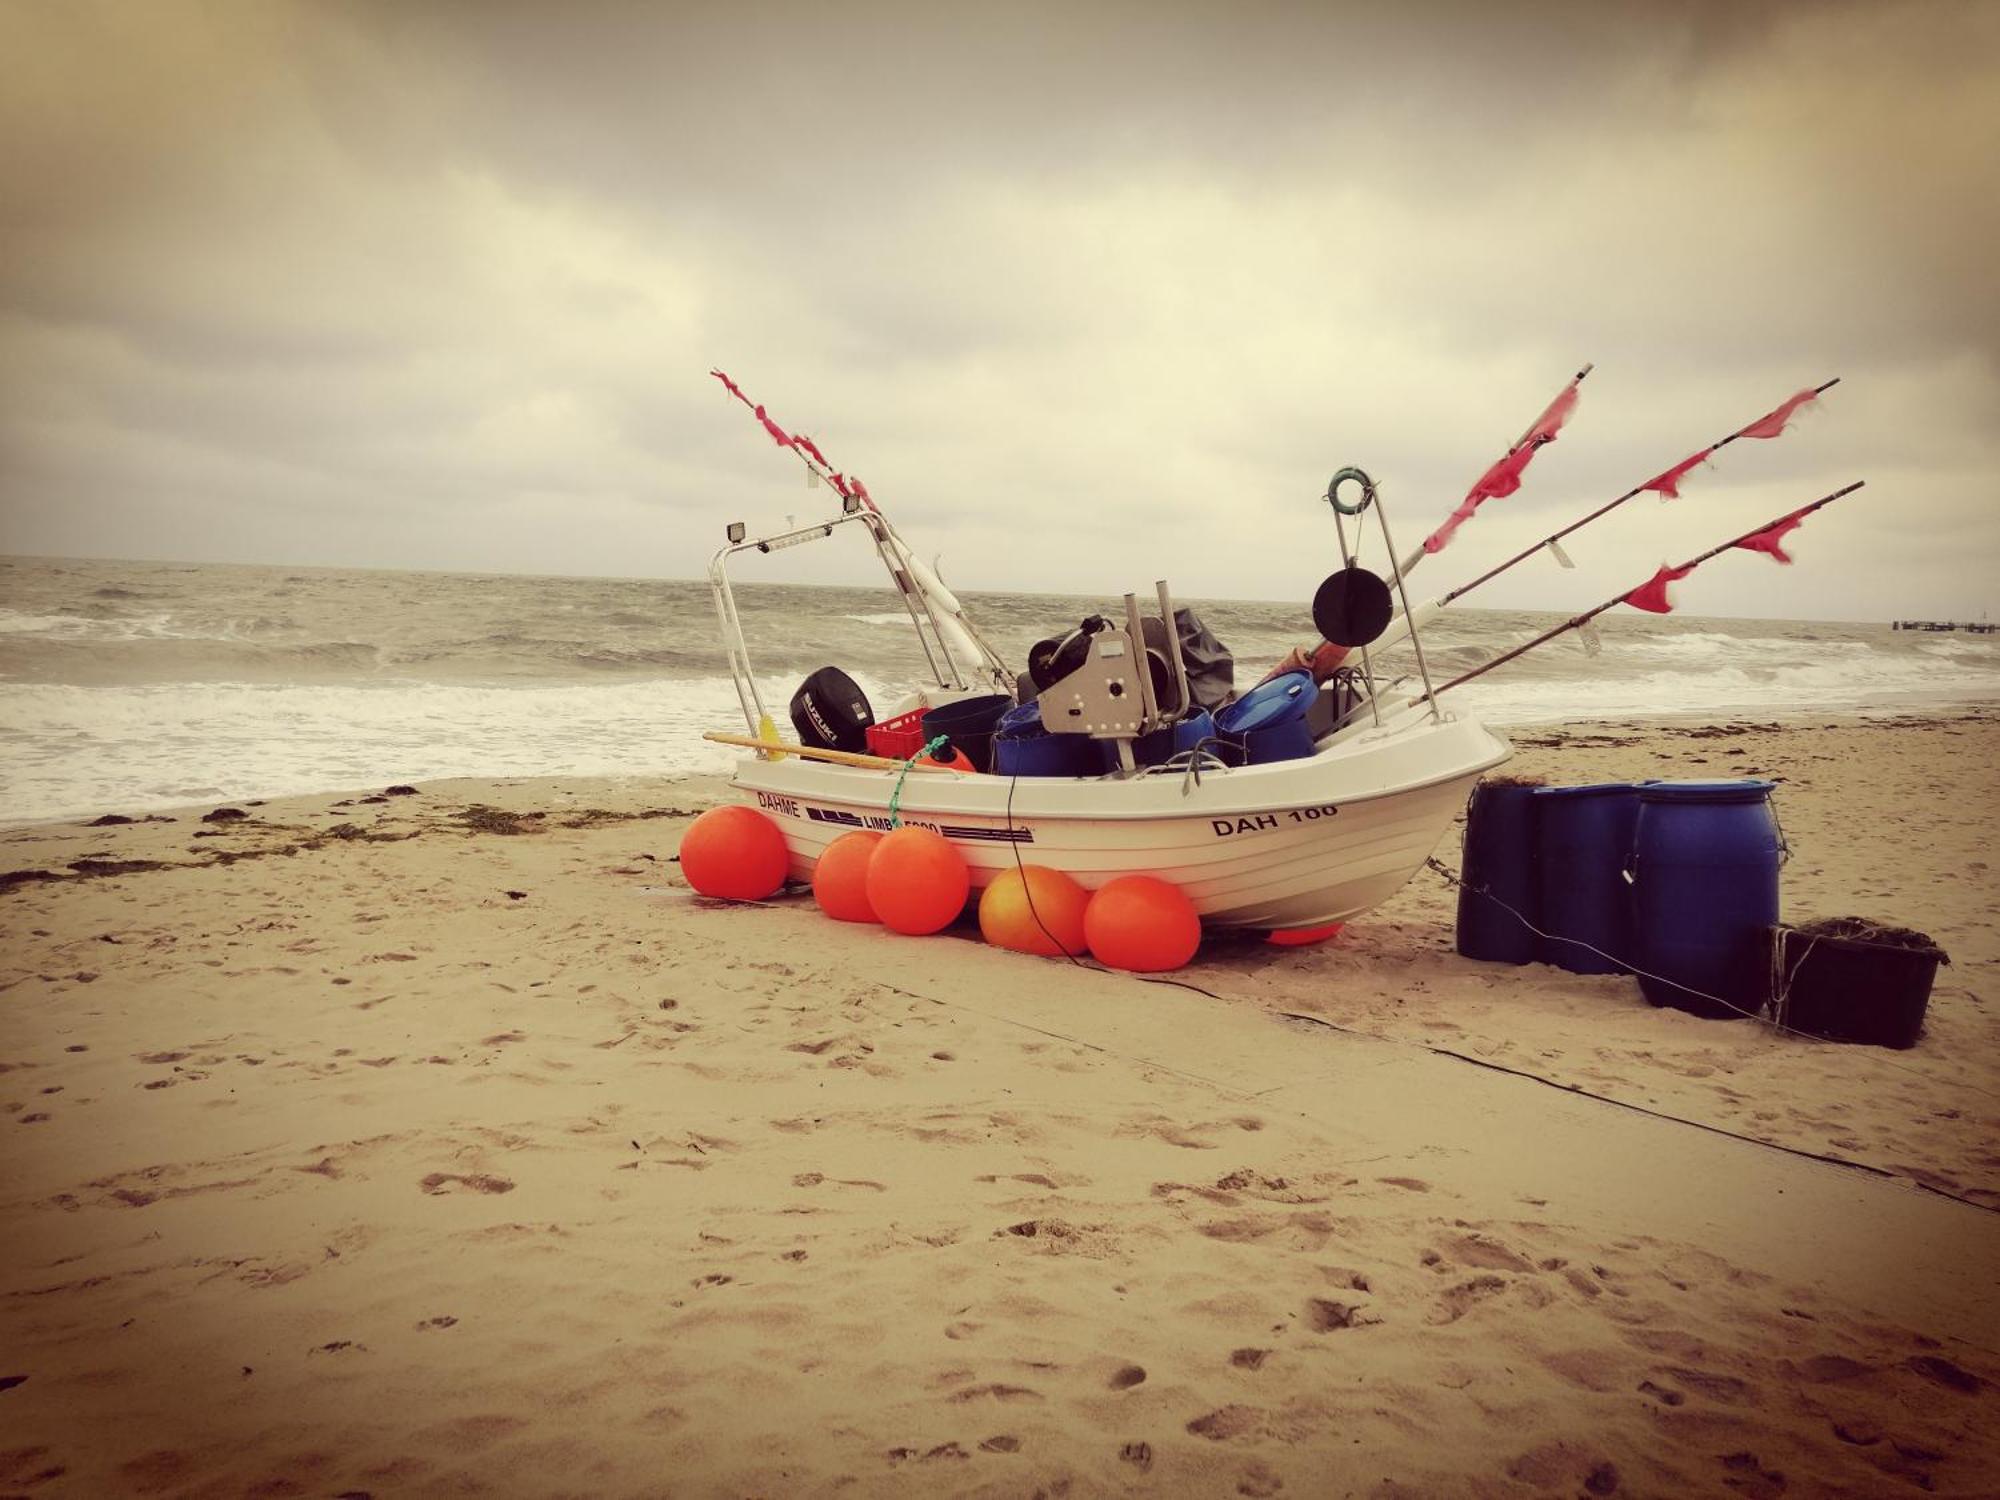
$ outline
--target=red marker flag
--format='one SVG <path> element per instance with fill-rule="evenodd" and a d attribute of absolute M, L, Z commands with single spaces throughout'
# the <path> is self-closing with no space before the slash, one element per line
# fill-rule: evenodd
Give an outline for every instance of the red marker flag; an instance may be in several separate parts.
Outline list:
<path fill-rule="evenodd" d="M 756 416 L 767 432 L 780 447 L 795 448 L 794 440 L 767 415 L 765 408 L 758 404 L 754 409 Z"/>
<path fill-rule="evenodd" d="M 1537 446 L 1553 441 L 1574 411 L 1581 393 L 1574 380 L 1550 405 L 1529 431 L 1523 441 Z"/>
<path fill-rule="evenodd" d="M 1423 541 L 1422 553 L 1435 554 L 1449 544 L 1456 532 L 1486 500 L 1509 497 L 1520 489 L 1525 468 L 1540 448 L 1553 441 L 1573 413 L 1579 398 L 1578 382 L 1589 372 L 1587 366 L 1550 404 L 1516 444 L 1475 482 L 1460 504 L 1436 531 Z"/>
<path fill-rule="evenodd" d="M 829 464 L 814 442 L 807 436 L 800 434 L 794 436 L 794 444 L 797 449 L 808 454 L 824 468 L 830 468 Z"/>
<path fill-rule="evenodd" d="M 1809 388 L 1799 392 L 1768 414 L 1741 430 L 1736 436 L 1764 439 L 1775 438 L 1784 432 L 1789 422 L 1800 407 L 1817 399 L 1820 390 Z"/>
<path fill-rule="evenodd" d="M 1762 531 L 1738 541 L 1733 545 L 1743 549 L 1765 553 L 1781 564 L 1790 565 L 1795 560 L 1784 550 L 1783 541 L 1787 535 L 1802 524 L 1807 512 L 1802 510 L 1789 515 Z"/>
<path fill-rule="evenodd" d="M 1668 585 L 1689 575 L 1694 569 L 1693 563 L 1677 568 L 1662 566 L 1650 581 L 1622 596 L 1622 601 L 1639 609 L 1659 614 L 1671 614 L 1673 606 L 1667 592 Z"/>
<path fill-rule="evenodd" d="M 711 370 L 710 374 L 721 382 L 730 394 L 747 405 L 751 403 L 739 387 L 723 372 L 719 370 Z"/>
<path fill-rule="evenodd" d="M 1666 499 L 1679 499 L 1679 485 L 1689 472 L 1704 462 L 1715 451 L 1712 445 L 1700 451 L 1670 469 L 1641 485 L 1639 490 L 1656 492 Z"/>

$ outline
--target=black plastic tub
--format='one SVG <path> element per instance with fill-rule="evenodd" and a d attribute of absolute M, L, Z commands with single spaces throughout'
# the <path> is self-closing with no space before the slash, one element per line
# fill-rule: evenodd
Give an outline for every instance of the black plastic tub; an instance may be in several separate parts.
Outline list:
<path fill-rule="evenodd" d="M 1950 959 L 1926 934 L 1878 926 L 1858 918 L 1842 918 L 1798 928 L 1779 926 L 1770 929 L 1775 950 L 1773 1011 L 1780 1025 L 1829 1040 L 1903 1049 L 1913 1046 L 1920 1035 L 1937 968 Z"/>
<path fill-rule="evenodd" d="M 992 764 L 992 741 L 1002 715 L 1013 705 L 1013 699 L 1005 695 L 983 695 L 953 702 L 926 712 L 921 721 L 926 742 L 942 734 L 950 740 L 947 748 L 955 748 L 964 753 L 978 772 L 989 772 Z"/>

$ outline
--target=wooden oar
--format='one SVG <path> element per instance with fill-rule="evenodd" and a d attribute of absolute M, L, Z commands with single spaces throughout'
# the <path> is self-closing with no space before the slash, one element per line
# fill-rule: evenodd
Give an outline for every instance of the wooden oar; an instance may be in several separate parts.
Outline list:
<path fill-rule="evenodd" d="M 899 770 L 906 764 L 902 760 L 778 741 L 766 741 L 747 736 L 714 731 L 704 733 L 704 739 L 722 744 L 758 750 L 772 750 L 805 758 L 868 769 Z M 964 774 L 951 767 L 919 762 L 910 767 L 913 771 L 924 773 Z"/>

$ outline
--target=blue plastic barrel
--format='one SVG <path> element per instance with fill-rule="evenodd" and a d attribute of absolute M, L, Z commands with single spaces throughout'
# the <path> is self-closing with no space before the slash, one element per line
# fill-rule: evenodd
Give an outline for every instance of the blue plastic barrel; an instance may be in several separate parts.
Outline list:
<path fill-rule="evenodd" d="M 1037 776 L 1097 776 L 1102 770 L 1097 742 L 1084 735 L 1049 734 L 1043 725 L 1038 701 L 1012 708 L 1001 717 L 993 744 L 993 770 L 1000 775 Z"/>
<path fill-rule="evenodd" d="M 1540 923 L 1536 886 L 1535 786 L 1480 781 L 1469 800 L 1461 866 L 1456 933 L 1457 952 L 1469 958 L 1515 964 L 1527 964 L 1536 958 L 1536 937 L 1526 922 Z"/>
<path fill-rule="evenodd" d="M 1774 784 L 1763 780 L 1655 782 L 1643 788 L 1633 844 L 1633 908 L 1642 991 L 1653 1005 L 1675 1007 L 1699 1016 L 1727 1019 L 1759 1012 L 1770 990 L 1770 929 L 1779 922 L 1782 839 L 1768 800 Z"/>
<path fill-rule="evenodd" d="M 1258 764 L 1309 757 L 1314 753 L 1313 737 L 1304 717 L 1319 691 L 1309 671 L 1288 672 L 1259 684 L 1215 715 L 1216 732 L 1239 750 L 1242 764 Z"/>
<path fill-rule="evenodd" d="M 1577 974 L 1626 974 L 1634 945 L 1629 891 L 1625 878 L 1640 801 L 1640 784 L 1622 782 L 1540 789 L 1535 795 L 1538 845 L 1539 924 L 1547 935 L 1537 940 L 1536 958 Z"/>

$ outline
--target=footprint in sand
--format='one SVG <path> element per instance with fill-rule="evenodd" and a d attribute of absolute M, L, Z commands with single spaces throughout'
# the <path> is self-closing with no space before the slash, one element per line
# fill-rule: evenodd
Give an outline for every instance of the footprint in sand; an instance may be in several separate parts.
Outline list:
<path fill-rule="evenodd" d="M 1426 1321 L 1434 1325 L 1448 1324 L 1459 1320 L 1477 1303 L 1506 1290 L 1509 1283 L 1501 1276 L 1488 1274 L 1474 1277 L 1447 1290 L 1440 1298 Z"/>
<path fill-rule="evenodd" d="M 1219 1442 L 1254 1434 L 1261 1426 L 1262 1413 L 1256 1408 L 1232 1404 L 1223 1407 L 1188 1422 L 1185 1431 L 1212 1441 Z"/>
<path fill-rule="evenodd" d="M 459 1174 L 431 1173 L 422 1178 L 419 1186 L 426 1195 L 440 1195 L 450 1190 L 452 1184 L 460 1184 L 482 1194 L 501 1194 L 513 1191 L 516 1184 L 509 1179 L 483 1174 Z"/>
<path fill-rule="evenodd" d="M 1115 1390 L 1131 1389 L 1144 1382 L 1148 1376 L 1143 1367 L 1136 1365 L 1127 1365 L 1118 1369 L 1109 1377 L 1108 1386 Z"/>
<path fill-rule="evenodd" d="M 1316 1332 L 1324 1333 L 1382 1323 L 1381 1317 L 1370 1309 L 1360 1305 L 1352 1305 L 1321 1298 L 1309 1298 L 1306 1305 L 1309 1326 Z"/>
<path fill-rule="evenodd" d="M 987 1452 L 1006 1453 L 1018 1452 L 1021 1445 L 1020 1439 L 1012 1435 L 1003 1434 L 987 1438 L 979 1444 L 980 1449 Z"/>

